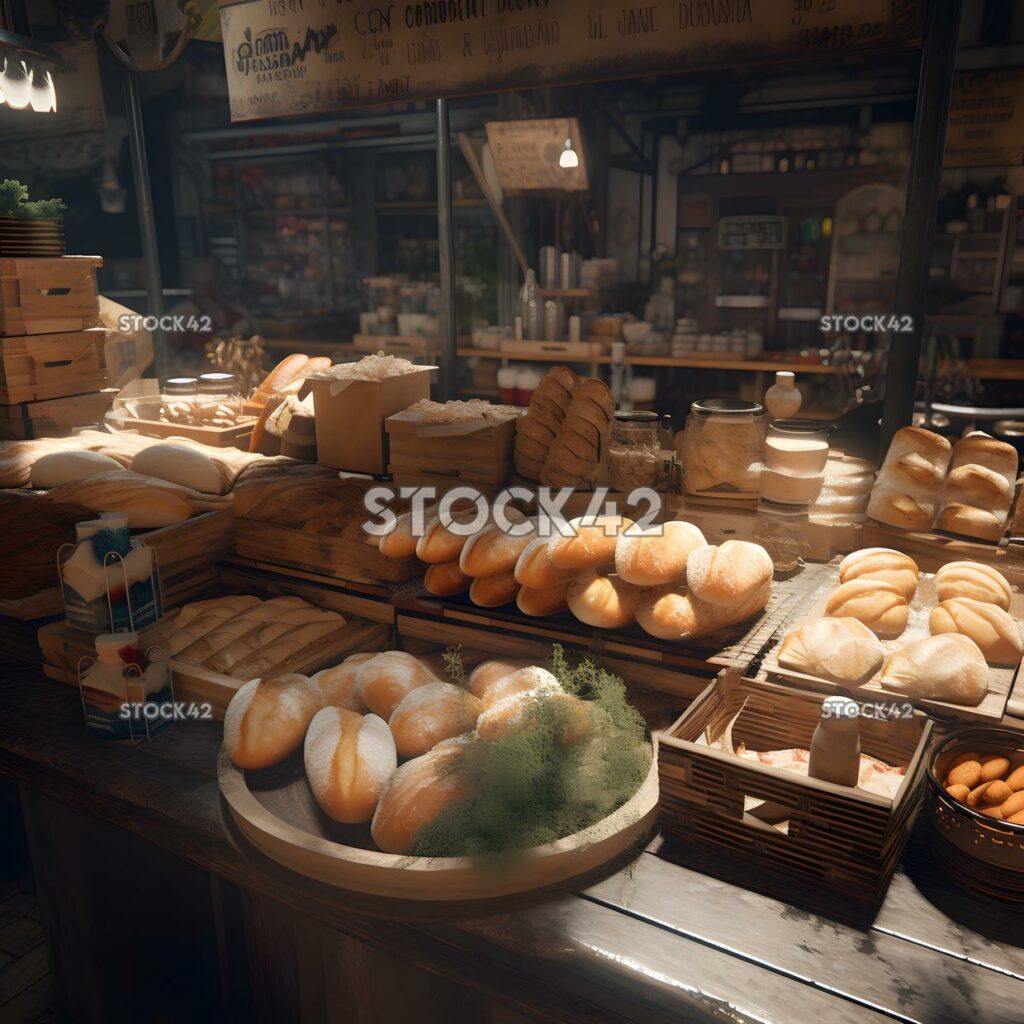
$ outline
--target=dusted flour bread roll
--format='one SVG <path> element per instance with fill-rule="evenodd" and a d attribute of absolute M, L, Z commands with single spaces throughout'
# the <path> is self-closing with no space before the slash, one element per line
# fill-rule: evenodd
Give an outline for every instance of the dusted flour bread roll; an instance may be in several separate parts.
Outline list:
<path fill-rule="evenodd" d="M 408 854 L 412 849 L 416 834 L 423 826 L 432 821 L 449 805 L 472 796 L 472 790 L 458 764 L 469 740 L 460 736 L 442 742 L 427 753 L 400 766 L 392 775 L 385 788 L 373 817 L 371 832 L 375 844 L 385 853 Z"/>
<path fill-rule="evenodd" d="M 429 565 L 424 577 L 424 587 L 429 593 L 442 597 L 454 595 L 468 591 L 473 579 L 461 570 L 459 560 L 446 563 Z"/>
<path fill-rule="evenodd" d="M 339 707 L 361 713 L 366 712 L 366 707 L 356 689 L 359 667 L 376 655 L 372 653 L 367 652 L 352 655 L 339 665 L 319 671 L 310 678 L 320 692 L 324 708 Z"/>
<path fill-rule="evenodd" d="M 181 444 L 156 444 L 141 450 L 132 459 L 131 468 L 134 472 L 169 481 L 207 494 L 224 494 L 229 488 L 230 478 L 225 476 L 218 465 L 201 451 Z"/>
<path fill-rule="evenodd" d="M 932 610 L 928 624 L 933 635 L 952 633 L 962 634 L 972 639 L 990 664 L 1016 665 L 1020 661 L 1024 647 L 1019 626 L 1014 618 L 996 605 L 967 598 L 953 598 L 942 602 Z"/>
<path fill-rule="evenodd" d="M 513 573 L 510 571 L 496 575 L 474 579 L 470 587 L 469 595 L 472 602 L 481 607 L 499 607 L 509 603 L 515 599 L 519 589 L 519 585 L 516 581 Z"/>
<path fill-rule="evenodd" d="M 437 682 L 414 689 L 405 696 L 392 714 L 388 722 L 399 756 L 407 758 L 423 755 L 441 741 L 473 730 L 483 707 L 481 701 L 466 690 L 451 683 Z"/>
<path fill-rule="evenodd" d="M 984 467 L 1012 480 L 1017 475 L 1019 460 L 1017 451 L 1012 445 L 995 439 L 981 432 L 975 432 L 959 440 L 953 450 L 951 466 L 955 469 L 959 467 L 971 465 Z"/>
<path fill-rule="evenodd" d="M 233 763 L 240 768 L 250 770 L 266 768 L 281 761 L 300 747 L 311 721 L 322 705 L 321 693 L 305 675 L 289 674 L 265 681 L 252 680 L 238 689 L 229 703 L 224 720 L 224 745 Z"/>
<path fill-rule="evenodd" d="M 872 492 L 868 507 L 868 515 L 877 521 L 906 529 L 923 530 L 930 529 L 938 507 L 951 451 L 950 442 L 942 436 L 919 427 L 906 427 L 895 433 Z"/>
<path fill-rule="evenodd" d="M 614 575 L 602 575 L 592 568 L 581 572 L 568 584 L 567 599 L 569 608 L 575 617 L 585 624 L 601 628 L 616 629 L 624 628 L 634 622 L 636 605 L 641 593 L 640 589 Z"/>
<path fill-rule="evenodd" d="M 763 611 L 772 595 L 770 579 L 743 599 L 727 605 L 707 603 L 696 598 L 684 584 L 674 584 L 644 591 L 638 601 L 636 612 L 637 623 L 648 633 L 658 638 L 674 640 L 706 636 L 744 621 Z"/>
<path fill-rule="evenodd" d="M 439 681 L 432 671 L 411 655 L 400 651 L 391 651 L 378 654 L 358 666 L 356 692 L 366 707 L 386 721 L 404 696 L 415 688 Z"/>
<path fill-rule="evenodd" d="M 534 538 L 537 524 L 523 522 L 520 529 L 528 525 L 530 530 L 513 535 L 502 530 L 496 522 L 468 540 L 460 555 L 459 564 L 462 571 L 470 577 L 488 577 L 513 571 L 522 552 Z"/>
<path fill-rule="evenodd" d="M 372 818 L 384 788 L 397 766 L 396 746 L 386 722 L 374 714 L 362 715 L 341 707 L 324 707 L 311 721 L 304 745 L 304 761 L 307 778 L 317 803 L 323 812 L 336 821 L 351 824 L 366 822 Z"/>
<path fill-rule="evenodd" d="M 894 586 L 883 581 L 869 578 L 854 578 L 840 585 L 826 602 L 825 615 L 836 618 L 851 617 L 860 621 L 879 637 L 886 639 L 898 637 L 906 630 L 909 614 L 909 605 L 903 594 Z"/>
<path fill-rule="evenodd" d="M 936 524 L 938 528 L 947 532 L 989 541 L 998 541 L 1002 535 L 1006 517 L 1006 512 L 998 514 L 988 510 L 960 503 L 953 503 L 943 507 Z"/>
<path fill-rule="evenodd" d="M 946 480 L 946 504 L 960 503 L 993 510 L 1008 506 L 1013 493 L 1013 486 L 1008 478 L 985 466 L 971 464 L 959 466 L 951 471 Z"/>
<path fill-rule="evenodd" d="M 412 510 L 397 516 L 392 531 L 380 538 L 379 549 L 382 555 L 391 558 L 401 558 L 410 557 L 415 554 L 419 538 L 413 533 L 414 519 Z M 423 528 L 436 516 L 436 506 L 430 506 L 423 510 Z"/>
<path fill-rule="evenodd" d="M 931 699 L 972 706 L 982 702 L 988 690 L 988 667 L 982 653 L 973 640 L 957 632 L 929 637 L 909 644 L 886 658 L 877 680 L 880 684 L 905 696 L 920 699 Z"/>
<path fill-rule="evenodd" d="M 579 517 L 570 521 L 568 525 L 573 533 L 569 536 L 554 535 L 549 542 L 548 554 L 552 564 L 557 568 L 565 570 L 574 570 L 604 567 L 613 564 L 618 538 L 634 523 L 629 518 L 613 515 Z"/>
<path fill-rule="evenodd" d="M 516 596 L 516 603 L 518 608 L 523 614 L 533 617 L 542 617 L 556 615 L 566 610 L 568 606 L 568 582 L 542 589 L 521 588 Z"/>
<path fill-rule="evenodd" d="M 726 605 L 744 601 L 772 580 L 774 569 L 772 559 L 764 548 L 757 544 L 745 541 L 729 540 L 718 546 L 708 545 L 697 548 L 690 553 L 686 568 L 686 582 L 694 597 L 709 604 Z"/>
<path fill-rule="evenodd" d="M 549 538 L 539 537 L 531 540 L 521 553 L 514 568 L 515 579 L 521 586 L 535 590 L 551 587 L 565 586 L 570 576 L 570 571 L 558 568 L 551 562 L 549 554 Z"/>
<path fill-rule="evenodd" d="M 890 525 L 913 530 L 927 530 L 931 526 L 938 497 L 938 493 L 932 498 L 927 500 L 884 486 L 879 476 L 868 504 L 868 515 L 877 521 Z"/>
<path fill-rule="evenodd" d="M 416 542 L 415 553 L 419 559 L 430 564 L 448 563 L 459 560 L 462 549 L 470 537 L 454 533 L 442 523 L 440 517 L 436 515 L 426 523 L 423 534 Z M 474 515 L 470 513 L 461 512 L 451 517 L 454 523 L 470 522 Z"/>
<path fill-rule="evenodd" d="M 538 693 L 561 692 L 562 688 L 556 677 L 550 672 L 542 667 L 534 665 L 527 665 L 523 667 L 494 680 L 482 690 L 481 701 L 485 710 L 513 695 L 529 691 Z"/>
<path fill-rule="evenodd" d="M 57 451 L 42 456 L 33 462 L 30 469 L 30 486 L 35 489 L 49 489 L 58 485 L 122 469 L 121 465 L 112 458 L 94 451 Z"/>
<path fill-rule="evenodd" d="M 787 634 L 778 651 L 778 662 L 781 667 L 826 679 L 845 685 L 856 685 L 872 677 L 884 662 L 884 652 L 881 643 L 871 630 L 860 621 L 852 617 L 836 618 L 824 617 L 801 625 Z"/>
<path fill-rule="evenodd" d="M 967 598 L 995 605 L 1005 611 L 1009 610 L 1013 594 L 1009 583 L 999 571 L 985 564 L 967 561 L 950 562 L 940 568 L 935 575 L 938 598 L 941 603 L 957 597 Z"/>
<path fill-rule="evenodd" d="M 843 583 L 853 579 L 874 579 L 888 583 L 901 592 L 907 602 L 912 600 L 916 592 L 919 576 L 919 568 L 912 558 L 900 552 L 886 548 L 865 548 L 847 555 L 841 562 L 839 568 L 839 580 Z"/>
<path fill-rule="evenodd" d="M 530 665 L 529 661 L 521 659 L 493 659 L 482 662 L 473 669 L 467 681 L 467 687 L 473 695 L 483 700 L 489 689 L 496 683 L 505 677 L 517 671 Z"/>
<path fill-rule="evenodd" d="M 493 741 L 538 726 L 548 716 L 558 730 L 557 739 L 564 744 L 576 743 L 592 731 L 591 709 L 586 702 L 559 689 L 553 690 L 544 688 L 523 691 L 512 694 L 488 707 L 477 720 L 477 733 L 484 741 Z"/>
<path fill-rule="evenodd" d="M 626 582 L 640 586 L 655 586 L 669 583 L 679 579 L 685 571 L 689 555 L 696 549 L 707 545 L 704 535 L 695 525 L 681 521 L 670 521 L 646 529 L 630 528 L 618 538 L 615 549 L 615 572 Z"/>

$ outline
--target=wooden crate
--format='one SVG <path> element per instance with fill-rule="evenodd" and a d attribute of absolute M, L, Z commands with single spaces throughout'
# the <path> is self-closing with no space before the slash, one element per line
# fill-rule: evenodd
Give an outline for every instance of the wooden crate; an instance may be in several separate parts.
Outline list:
<path fill-rule="evenodd" d="M 119 429 L 135 431 L 145 436 L 161 438 L 183 437 L 215 447 L 232 447 L 248 450 L 255 419 L 245 421 L 229 427 L 199 426 L 127 417 L 118 420 Z"/>
<path fill-rule="evenodd" d="M 658 735 L 661 831 L 677 841 L 661 851 L 662 855 L 686 861 L 691 850 L 702 856 L 703 871 L 733 879 L 788 902 L 805 903 L 805 891 L 834 897 L 851 908 L 870 912 L 883 898 L 921 802 L 932 722 L 920 711 L 907 718 L 861 718 L 860 727 L 863 752 L 906 771 L 895 798 L 825 782 L 743 759 L 700 742 L 708 729 L 713 743 L 733 718 L 732 740 L 756 751 L 797 748 L 808 749 L 825 697 L 748 679 L 730 679 L 725 672 L 698 697 L 670 729 Z M 791 812 L 786 831 L 752 816 L 746 799 L 775 802 Z"/>
<path fill-rule="evenodd" d="M 7 405 L 0 404 L 0 439 L 22 440 L 43 437 L 65 437 L 75 428 L 102 422 L 117 393 L 117 389 L 106 389 L 100 391 L 30 402 Z"/>
<path fill-rule="evenodd" d="M 93 328 L 87 330 L 52 334 L 7 337 L 0 340 L 0 403 L 11 404 L 56 398 L 103 389 L 107 383 L 104 349 L 107 335 L 105 328 Z"/>
<path fill-rule="evenodd" d="M 96 271 L 103 264 L 99 256 L 65 256 L 50 258 L 0 258 L 0 335 L 18 336 L 79 331 L 97 326 L 99 313 Z"/>

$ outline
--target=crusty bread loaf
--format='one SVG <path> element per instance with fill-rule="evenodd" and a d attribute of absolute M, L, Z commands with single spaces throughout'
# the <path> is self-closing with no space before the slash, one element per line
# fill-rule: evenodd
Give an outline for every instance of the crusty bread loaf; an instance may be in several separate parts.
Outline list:
<path fill-rule="evenodd" d="M 521 588 L 516 595 L 516 603 L 518 608 L 523 614 L 533 617 L 542 617 L 555 615 L 566 610 L 568 606 L 568 581 L 561 584 L 541 589 Z"/>
<path fill-rule="evenodd" d="M 950 633 L 929 637 L 909 644 L 886 657 L 877 679 L 880 684 L 905 696 L 917 699 L 931 699 L 972 706 L 979 704 L 987 694 L 989 670 L 982 653 L 973 640 L 961 634 Z"/>
<path fill-rule="evenodd" d="M 376 655 L 358 666 L 356 692 L 367 708 L 387 721 L 397 705 L 406 694 L 417 687 L 439 681 L 435 675 L 412 655 L 399 651 L 388 651 Z"/>
<path fill-rule="evenodd" d="M 936 524 L 939 529 L 952 533 L 988 541 L 998 541 L 1002 535 L 1007 513 L 997 514 L 991 511 L 960 503 L 950 503 L 942 509 Z"/>
<path fill-rule="evenodd" d="M 549 538 L 538 537 L 531 540 L 519 555 L 514 570 L 515 579 L 521 586 L 536 590 L 564 586 L 569 578 L 569 570 L 560 569 L 552 564 L 549 553 Z"/>
<path fill-rule="evenodd" d="M 317 672 L 311 678 L 312 683 L 319 689 L 324 707 L 340 707 L 364 714 L 367 709 L 356 689 L 359 666 L 373 657 L 373 653 L 365 652 L 350 656 L 340 664 Z"/>
<path fill-rule="evenodd" d="M 237 679 L 248 679 L 258 676 L 264 677 L 283 670 L 308 648 L 313 648 L 327 637 L 338 634 L 345 624 L 345 620 L 339 614 L 311 608 L 311 619 L 280 635 L 268 643 L 262 644 L 258 634 L 251 640 L 254 650 L 248 656 L 236 662 L 231 668 L 230 675 Z"/>
<path fill-rule="evenodd" d="M 514 534 L 501 529 L 498 523 L 493 523 L 480 532 L 469 538 L 461 553 L 459 561 L 460 567 L 467 576 L 484 577 L 513 572 L 521 553 L 536 536 L 536 521 L 527 521 L 516 524 Z"/>
<path fill-rule="evenodd" d="M 470 674 L 467 684 L 469 691 L 475 696 L 484 700 L 489 689 L 500 680 L 522 668 L 529 666 L 530 662 L 524 659 L 492 659 L 483 662 L 476 666 Z"/>
<path fill-rule="evenodd" d="M 948 439 L 934 432 L 921 427 L 909 426 L 900 429 L 894 434 L 885 460 L 892 458 L 901 458 L 904 454 L 916 453 L 941 468 L 944 472 L 949 462 L 952 446 Z"/>
<path fill-rule="evenodd" d="M 476 730 L 482 740 L 492 741 L 543 725 L 557 730 L 557 740 L 564 745 L 580 741 L 592 731 L 591 707 L 579 698 L 563 691 L 542 688 L 516 692 L 490 705 L 479 717 Z"/>
<path fill-rule="evenodd" d="M 975 432 L 959 440 L 953 449 L 951 465 L 954 469 L 968 465 L 982 466 L 1011 479 L 1017 476 L 1019 460 L 1016 448 L 1006 442 L 1000 441 L 981 432 Z"/>
<path fill-rule="evenodd" d="M 380 538 L 379 549 L 382 555 L 391 558 L 406 558 L 415 554 L 419 538 L 413 534 L 413 514 L 411 510 L 397 516 L 392 531 Z M 424 511 L 423 529 L 437 515 L 436 506 L 429 506 Z"/>
<path fill-rule="evenodd" d="M 417 757 L 424 754 L 441 741 L 473 730 L 483 707 L 479 699 L 460 687 L 446 682 L 435 682 L 412 690 L 399 703 L 388 722 L 399 756 L 405 758 Z"/>
<path fill-rule="evenodd" d="M 788 633 L 778 649 L 778 663 L 782 667 L 845 685 L 856 685 L 866 681 L 878 671 L 884 660 L 884 651 L 880 642 L 873 632 L 859 620 L 851 617 L 832 618 L 824 617 L 804 623 Z"/>
<path fill-rule="evenodd" d="M 707 603 L 725 605 L 744 601 L 773 578 L 774 566 L 771 558 L 762 546 L 747 541 L 729 540 L 718 546 L 708 545 L 694 549 L 689 555 L 686 568 L 686 582 L 694 597 Z"/>
<path fill-rule="evenodd" d="M 859 620 L 878 636 L 884 639 L 892 639 L 902 634 L 908 625 L 909 605 L 904 595 L 894 586 L 879 579 L 865 578 L 855 578 L 841 584 L 829 598 L 825 608 L 825 615 L 838 618 L 851 617 Z"/>
<path fill-rule="evenodd" d="M 919 495 L 913 496 L 888 484 L 884 474 L 880 474 L 871 495 L 867 510 L 869 517 L 885 524 L 912 530 L 926 530 L 930 528 L 938 500 L 938 492 L 926 500 Z"/>
<path fill-rule="evenodd" d="M 349 824 L 367 822 L 372 818 L 384 788 L 397 766 L 395 743 L 386 723 L 374 714 L 363 715 L 341 707 L 325 707 L 317 713 L 310 723 L 304 746 L 304 761 L 307 778 L 317 803 L 323 812 L 334 820 Z"/>
<path fill-rule="evenodd" d="M 267 375 L 256 390 L 252 400 L 262 403 L 285 388 L 293 381 L 305 375 L 306 369 L 311 360 L 307 355 L 300 353 L 292 353 L 283 358 Z"/>
<path fill-rule="evenodd" d="M 615 571 L 624 581 L 640 586 L 656 586 L 679 580 L 684 574 L 689 556 L 694 550 L 707 544 L 702 532 L 693 524 L 676 520 L 642 529 L 633 526 L 618 537 L 614 557 Z"/>
<path fill-rule="evenodd" d="M 938 604 L 930 613 L 929 624 L 932 635 L 951 633 L 962 634 L 974 640 L 989 664 L 1015 665 L 1020 661 L 1024 647 L 1018 623 L 1010 614 L 996 605 L 967 598 L 952 598 Z"/>
<path fill-rule="evenodd" d="M 556 677 L 548 670 L 538 665 L 528 664 L 489 682 L 480 696 L 485 710 L 514 694 L 530 691 L 543 692 L 559 692 L 562 688 Z"/>
<path fill-rule="evenodd" d="M 888 462 L 885 467 L 886 481 L 893 486 L 901 486 L 912 489 L 918 487 L 934 489 L 941 487 L 944 477 L 944 472 L 941 466 L 915 451 L 912 451 Z"/>
<path fill-rule="evenodd" d="M 430 593 L 441 597 L 452 596 L 464 592 L 469 589 L 473 578 L 462 572 L 459 560 L 446 563 L 429 565 L 424 576 L 424 588 Z"/>
<path fill-rule="evenodd" d="M 458 765 L 468 740 L 457 736 L 439 744 L 427 753 L 400 766 L 392 775 L 385 788 L 373 817 L 371 834 L 378 848 L 387 853 L 408 854 L 413 847 L 416 834 L 424 825 L 432 821 L 449 805 L 472 796 L 472 789 Z"/>
<path fill-rule="evenodd" d="M 459 560 L 462 549 L 470 538 L 468 534 L 455 533 L 442 522 L 439 515 L 434 515 L 425 526 L 424 533 L 416 542 L 415 553 L 420 560 L 429 564 L 440 564 Z M 453 524 L 467 524 L 472 522 L 476 516 L 476 510 L 459 509 L 453 512 L 451 518 Z"/>
<path fill-rule="evenodd" d="M 957 561 L 948 563 L 938 569 L 935 575 L 937 592 L 939 601 L 943 602 L 953 598 L 962 597 L 993 604 L 1008 611 L 1012 600 L 1013 593 L 1009 584 L 1003 575 L 996 569 L 982 563 L 967 561 Z"/>
<path fill-rule="evenodd" d="M 258 770 L 278 763 L 300 747 L 312 718 L 321 707 L 321 693 L 304 675 L 290 674 L 263 681 L 256 679 L 246 683 L 236 691 L 229 704 L 224 718 L 224 742 L 226 751 L 235 765 L 246 770 Z"/>
<path fill-rule="evenodd" d="M 575 570 L 611 566 L 614 562 L 617 539 L 634 523 L 629 518 L 615 515 L 582 516 L 569 522 L 570 535 L 564 536 L 557 534 L 551 537 L 548 548 L 548 556 L 554 567 L 565 570 Z"/>
<path fill-rule="evenodd" d="M 626 582 L 614 574 L 604 575 L 595 569 L 586 569 L 579 572 L 568 585 L 567 598 L 569 609 L 578 620 L 588 625 L 609 629 L 622 629 L 634 622 L 636 605 L 641 593 L 640 589 Z"/>
<path fill-rule="evenodd" d="M 749 619 L 763 611 L 770 599 L 772 585 L 770 579 L 745 597 L 730 604 L 710 604 L 696 598 L 684 584 L 672 584 L 644 591 L 638 601 L 636 611 L 637 623 L 650 635 L 664 639 L 679 640 L 706 636 Z"/>
<path fill-rule="evenodd" d="M 844 583 L 852 579 L 863 578 L 881 580 L 896 587 L 908 603 L 912 600 L 917 588 L 919 576 L 919 569 L 915 561 L 907 555 L 889 548 L 865 548 L 847 555 L 841 562 L 839 568 L 839 581 Z"/>
<path fill-rule="evenodd" d="M 207 494 L 225 494 L 230 488 L 230 480 L 215 462 L 198 449 L 181 444 L 156 444 L 139 451 L 132 460 L 131 467 L 132 471 L 178 484 Z"/>
<path fill-rule="evenodd" d="M 116 460 L 97 452 L 81 450 L 51 452 L 40 457 L 31 464 L 30 473 L 30 486 L 35 489 L 48 489 L 67 483 L 119 470 L 123 468 Z"/>
<path fill-rule="evenodd" d="M 481 607 L 499 607 L 509 603 L 514 600 L 519 590 L 519 585 L 516 581 L 513 572 L 509 571 L 500 574 L 474 579 L 469 590 L 470 601 Z"/>
<path fill-rule="evenodd" d="M 950 471 L 946 481 L 946 504 L 957 502 L 981 508 L 993 510 L 1007 507 L 1013 492 L 1012 484 L 1007 477 L 987 467 L 974 464 L 964 464 Z"/>
<path fill-rule="evenodd" d="M 938 506 L 951 451 L 950 441 L 940 435 L 920 427 L 905 427 L 895 433 L 872 492 L 868 507 L 868 515 L 877 521 L 905 529 L 926 530 L 931 528 Z"/>

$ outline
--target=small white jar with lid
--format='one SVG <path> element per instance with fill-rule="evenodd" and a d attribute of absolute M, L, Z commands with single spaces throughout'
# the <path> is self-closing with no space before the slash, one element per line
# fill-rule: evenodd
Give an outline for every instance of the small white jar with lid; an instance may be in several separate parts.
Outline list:
<path fill-rule="evenodd" d="M 791 371 L 777 371 L 775 375 L 775 383 L 765 392 L 765 406 L 771 419 L 787 419 L 796 415 L 802 406 L 802 395 L 795 383 L 795 374 Z"/>

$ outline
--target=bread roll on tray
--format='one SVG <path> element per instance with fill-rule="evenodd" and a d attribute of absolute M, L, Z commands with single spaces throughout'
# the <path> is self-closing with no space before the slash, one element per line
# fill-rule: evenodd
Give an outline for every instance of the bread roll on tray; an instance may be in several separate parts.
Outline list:
<path fill-rule="evenodd" d="M 774 565 L 766 550 L 758 544 L 736 540 L 729 540 L 718 546 L 708 545 L 697 548 L 690 553 L 686 568 L 686 582 L 694 597 L 709 604 L 728 605 L 744 601 L 773 579 Z"/>
<path fill-rule="evenodd" d="M 256 770 L 272 766 L 287 757 L 301 746 L 310 723 L 323 704 L 320 692 L 305 675 L 289 674 L 264 681 L 254 679 L 239 688 L 229 702 L 224 721 L 224 745 L 233 763 L 241 769 Z"/>
<path fill-rule="evenodd" d="M 1006 511 L 999 514 L 989 510 L 961 503 L 950 503 L 943 508 L 936 523 L 938 528 L 947 532 L 988 541 L 998 541 L 1002 535 L 1006 519 Z"/>
<path fill-rule="evenodd" d="M 778 651 L 778 663 L 782 667 L 845 685 L 857 685 L 870 679 L 883 664 L 884 651 L 880 642 L 873 632 L 859 620 L 851 617 L 834 618 L 824 617 L 803 624 L 787 634 Z"/>
<path fill-rule="evenodd" d="M 930 530 L 937 511 L 952 447 L 947 439 L 933 432 L 917 427 L 905 427 L 895 433 L 874 486 L 868 506 L 868 515 L 877 521 L 905 529 Z"/>
<path fill-rule="evenodd" d="M 1010 585 L 999 571 L 985 564 L 967 561 L 949 562 L 936 571 L 935 578 L 939 602 L 943 602 L 952 598 L 963 597 L 996 605 L 1005 611 L 1009 610 L 1013 595 Z"/>
<path fill-rule="evenodd" d="M 317 803 L 323 812 L 334 820 L 349 824 L 357 824 L 371 820 L 385 786 L 397 767 L 396 746 L 387 724 L 375 714 L 362 715 L 341 707 L 325 707 L 316 713 L 309 726 L 304 745 L 304 762 L 307 777 Z"/>
<path fill-rule="evenodd" d="M 965 635 L 975 642 L 989 664 L 1015 665 L 1020 661 L 1024 646 L 1019 625 L 1013 617 L 996 605 L 967 598 L 958 597 L 943 601 L 932 610 L 928 624 L 933 635 L 953 633 Z"/>
<path fill-rule="evenodd" d="M 572 531 L 570 536 L 553 535 L 549 541 L 548 555 L 552 564 L 557 568 L 565 570 L 576 570 L 611 566 L 614 561 L 616 545 L 619 538 L 633 524 L 632 520 L 616 515 L 583 516 L 572 520 L 567 524 Z"/>
<path fill-rule="evenodd" d="M 424 588 L 430 593 L 441 597 L 451 596 L 468 591 L 472 582 L 472 578 L 463 572 L 460 566 L 460 562 L 456 560 L 448 563 L 434 564 L 429 565 L 424 576 Z"/>
<path fill-rule="evenodd" d="M 535 537 L 536 523 L 523 521 L 514 535 L 501 529 L 497 523 L 493 523 L 477 534 L 469 538 L 462 550 L 459 561 L 460 568 L 467 575 L 473 577 L 486 577 L 513 572 L 520 555 Z"/>
<path fill-rule="evenodd" d="M 520 668 L 490 680 L 486 686 L 478 687 L 482 704 L 484 710 L 514 694 L 530 691 L 545 692 L 560 692 L 562 688 L 556 677 L 549 671 L 540 666 L 528 664 Z M 473 682 L 472 678 L 470 682 L 472 688 Z"/>
<path fill-rule="evenodd" d="M 319 671 L 312 676 L 311 680 L 321 693 L 323 707 L 341 707 L 351 711 L 365 713 L 367 709 L 356 689 L 359 666 L 374 657 L 374 653 L 364 652 L 349 656 L 341 664 Z"/>
<path fill-rule="evenodd" d="M 516 596 L 517 607 L 523 614 L 533 617 L 543 617 L 556 615 L 568 609 L 568 581 L 561 584 L 541 589 L 521 588 Z"/>
<path fill-rule="evenodd" d="M 641 593 L 640 589 L 614 575 L 603 575 L 593 568 L 578 573 L 568 585 L 567 602 L 570 610 L 578 620 L 588 625 L 609 629 L 622 629 L 634 622 L 636 605 Z"/>
<path fill-rule="evenodd" d="M 954 471 L 959 467 L 971 465 L 983 467 L 1011 480 L 1015 478 L 1018 472 L 1019 458 L 1016 448 L 1006 442 L 1000 441 L 981 432 L 977 432 L 968 435 L 957 442 L 953 450 L 951 465 Z"/>
<path fill-rule="evenodd" d="M 585 701 L 560 689 L 540 688 L 513 693 L 488 707 L 477 720 L 477 733 L 482 740 L 492 741 L 550 723 L 558 730 L 557 739 L 562 744 L 577 743 L 592 732 L 591 708 Z"/>
<path fill-rule="evenodd" d="M 840 562 L 839 577 L 841 584 L 853 579 L 866 579 L 881 580 L 897 588 L 909 604 L 916 592 L 919 576 L 919 568 L 912 558 L 900 552 L 886 548 L 865 548 L 849 554 Z"/>
<path fill-rule="evenodd" d="M 429 751 L 439 742 L 472 730 L 483 708 L 481 701 L 463 688 L 447 682 L 435 682 L 412 690 L 404 697 L 390 717 L 388 724 L 399 756 L 405 758 L 417 757 Z"/>
<path fill-rule="evenodd" d="M 513 572 L 509 571 L 498 575 L 478 578 L 474 579 L 469 590 L 470 601 L 481 607 L 498 607 L 510 603 L 515 599 L 520 588 L 515 579 Z"/>
<path fill-rule="evenodd" d="M 972 706 L 979 704 L 988 692 L 988 667 L 982 653 L 972 639 L 959 633 L 946 633 L 916 641 L 887 656 L 876 680 L 885 687 L 911 698 L 936 700 Z"/>
<path fill-rule="evenodd" d="M 637 622 L 648 634 L 662 639 L 681 640 L 706 636 L 749 619 L 763 611 L 772 595 L 770 579 L 743 599 L 727 605 L 710 603 L 698 600 L 684 584 L 673 584 L 644 591 L 638 601 L 636 611 Z"/>
<path fill-rule="evenodd" d="M 618 537 L 615 549 L 615 570 L 619 577 L 628 583 L 640 586 L 655 586 L 670 583 L 681 578 L 686 569 L 687 561 L 694 550 L 707 545 L 704 535 L 695 525 L 681 521 L 671 521 L 644 529 L 633 526 Z"/>
<path fill-rule="evenodd" d="M 571 571 L 557 568 L 551 561 L 549 551 L 549 538 L 539 537 L 531 540 L 518 557 L 514 570 L 515 579 L 521 586 L 535 590 L 540 590 L 550 587 L 564 586 L 570 578 Z"/>
<path fill-rule="evenodd" d="M 388 651 L 376 655 L 358 666 L 355 691 L 366 707 L 386 721 L 405 695 L 417 687 L 440 681 L 429 669 L 413 656 L 401 651 Z"/>
<path fill-rule="evenodd" d="M 892 639 L 901 635 L 907 627 L 909 615 L 909 605 L 903 594 L 894 586 L 881 580 L 864 577 L 858 577 L 841 584 L 829 598 L 825 608 L 825 615 L 838 618 L 851 617 L 860 621 L 878 636 L 884 639 Z"/>
<path fill-rule="evenodd" d="M 411 510 L 397 516 L 392 530 L 380 538 L 379 549 L 382 555 L 391 558 L 401 558 L 410 557 L 415 554 L 419 538 L 413 534 L 413 514 Z M 435 518 L 437 513 L 436 506 L 429 506 L 424 509 L 423 518 L 423 528 Z"/>

